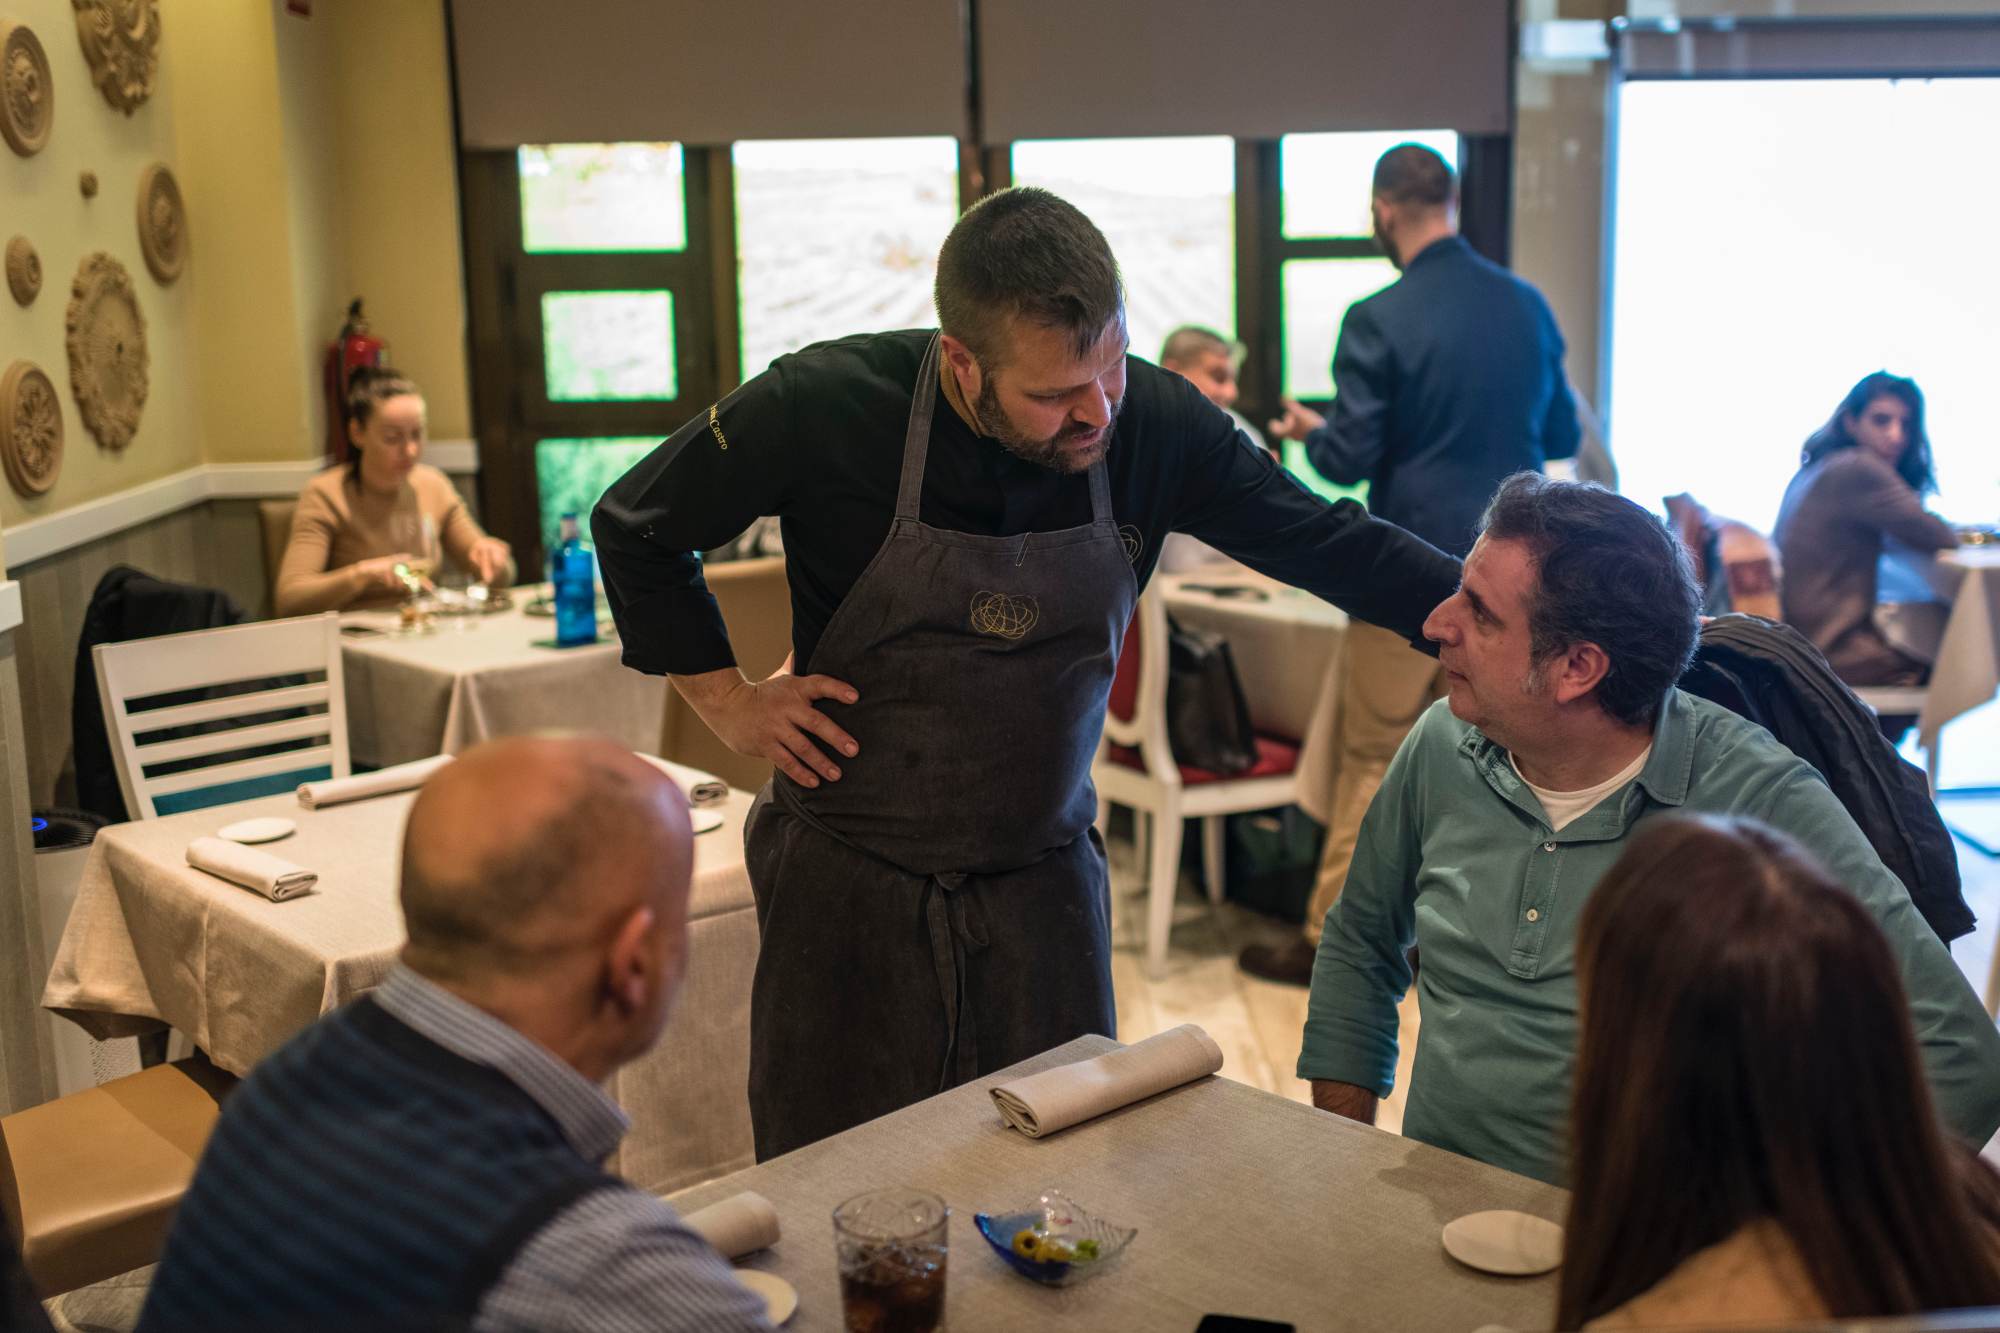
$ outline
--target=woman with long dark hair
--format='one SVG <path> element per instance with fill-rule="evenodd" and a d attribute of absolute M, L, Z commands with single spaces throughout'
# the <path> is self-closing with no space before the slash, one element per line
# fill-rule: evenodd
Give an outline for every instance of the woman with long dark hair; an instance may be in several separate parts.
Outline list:
<path fill-rule="evenodd" d="M 1888 944 L 1864 907 L 1791 840 L 1748 820 L 1676 816 L 1641 831 L 1591 896 L 1580 922 L 1577 963 L 1581 1028 L 1572 1106 L 1571 1185 L 1557 1328 L 1761 1323 L 1887 1315 L 2000 1303 L 2000 1178 L 1940 1127 L 1919 1061 L 1907 1003 Z"/>
<path fill-rule="evenodd" d="M 1927 678 L 1928 665 L 1894 648 L 1876 623 L 1877 571 L 1886 538 L 1923 552 L 1948 550 L 1958 543 L 1950 525 L 1924 509 L 1923 497 L 1936 489 L 1932 453 L 1925 428 L 1923 395 L 1913 380 L 1878 371 L 1857 382 L 1827 422 L 1805 442 L 1801 469 L 1787 488 L 1775 532 L 1784 571 L 1780 597 L 1784 618 L 1819 647 L 1841 678 L 1854 685 L 1915 685 Z"/>

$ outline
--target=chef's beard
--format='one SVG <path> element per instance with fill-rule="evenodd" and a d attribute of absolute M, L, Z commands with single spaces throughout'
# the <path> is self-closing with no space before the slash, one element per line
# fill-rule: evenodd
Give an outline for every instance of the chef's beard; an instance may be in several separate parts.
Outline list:
<path fill-rule="evenodd" d="M 1112 402 L 1109 420 L 1096 441 L 1089 449 L 1079 452 L 1067 447 L 1074 441 L 1094 434 L 1090 427 L 1068 422 L 1055 436 L 1044 438 L 1030 436 L 1016 428 L 999 402 L 994 376 L 984 375 L 981 391 L 972 408 L 976 427 L 981 434 L 994 439 L 1017 458 L 1059 473 L 1072 474 L 1085 471 L 1105 457 L 1123 401 L 1122 397 Z"/>

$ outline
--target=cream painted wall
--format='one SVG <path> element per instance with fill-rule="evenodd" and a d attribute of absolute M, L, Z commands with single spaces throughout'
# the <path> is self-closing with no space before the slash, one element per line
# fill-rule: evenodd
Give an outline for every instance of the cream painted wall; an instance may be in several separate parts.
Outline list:
<path fill-rule="evenodd" d="M 352 295 L 361 294 L 394 359 L 426 388 L 434 438 L 471 435 L 455 162 L 443 6 L 410 0 L 321 3 L 309 19 L 289 14 L 282 0 L 204 0 L 163 5 L 159 79 L 153 96 L 129 119 L 111 108 L 89 83 L 68 0 L 8 0 L 6 15 L 32 25 L 49 53 L 57 99 L 53 136 L 41 154 L 27 160 L 0 149 L 0 236 L 25 233 L 41 251 L 46 279 L 40 298 L 26 311 L 0 296 L 0 368 L 21 356 L 40 364 L 62 391 L 68 449 L 61 479 L 49 496 L 25 502 L 0 485 L 0 527 L 57 512 L 205 462 L 250 462 L 318 457 L 325 439 L 320 362 Z M 112 252 L 132 271 L 148 326 L 151 371 L 148 404 L 137 438 L 121 456 L 99 449 L 83 429 L 67 387 L 64 317 L 69 283 L 80 258 L 98 248 Z M 173 166 L 189 210 L 190 258 L 177 284 L 162 288 L 143 267 L 135 224 L 137 176 L 153 160 Z M 75 180 L 87 166 L 102 183 L 96 200 L 81 200 Z"/>
<path fill-rule="evenodd" d="M 424 388 L 433 439 L 472 437 L 460 224 L 448 55 L 442 2 L 340 0 L 316 6 L 312 23 L 327 20 L 335 37 L 343 262 L 348 285 L 341 296 L 363 295 L 374 332 L 388 340 L 391 361 Z"/>
<path fill-rule="evenodd" d="M 243 461 L 297 458 L 317 452 L 301 390 L 306 376 L 298 344 L 290 197 L 291 164 L 287 161 L 273 14 L 269 0 L 212 0 L 205 4 L 168 6 L 163 16 L 163 40 L 171 38 L 187 62 L 186 92 L 176 108 L 176 130 L 183 163 L 181 177 L 189 208 L 196 318 L 195 374 L 206 461 Z"/>
<path fill-rule="evenodd" d="M 346 4 L 322 5 L 309 19 L 286 11 L 285 0 L 261 0 L 270 10 L 274 29 L 283 159 L 287 170 L 286 204 L 291 244 L 292 336 L 300 378 L 294 389 L 306 432 L 299 451 L 310 456 L 324 451 L 327 412 L 322 379 L 325 348 L 338 332 L 345 311 L 347 278 L 341 237 L 345 226 L 338 151 L 337 51 L 328 10 L 350 8 Z"/>
<path fill-rule="evenodd" d="M 199 272 L 203 236 L 200 206 L 190 197 L 194 254 L 177 284 L 163 288 L 144 266 L 138 241 L 136 196 L 140 172 L 152 162 L 164 161 L 180 173 L 179 147 L 174 132 L 182 78 L 183 34 L 167 23 L 155 92 L 130 118 L 111 107 L 90 81 L 69 0 L 6 0 L 4 16 L 31 26 L 48 54 L 54 92 L 53 133 L 40 154 L 24 159 L 0 144 L 0 239 L 24 234 L 40 253 L 43 289 L 25 310 L 0 291 L 0 369 L 21 358 L 39 365 L 59 389 L 67 444 L 62 471 L 52 492 L 28 501 L 0 482 L 0 525 L 8 525 L 185 469 L 200 460 L 200 439 L 195 378 L 193 276 Z M 65 322 L 71 284 L 81 259 L 101 249 L 115 256 L 130 271 L 146 326 L 150 365 L 148 396 L 136 438 L 121 454 L 100 448 L 84 427 L 69 385 Z M 94 200 L 81 197 L 77 180 L 84 169 L 95 171 L 101 188 Z"/>

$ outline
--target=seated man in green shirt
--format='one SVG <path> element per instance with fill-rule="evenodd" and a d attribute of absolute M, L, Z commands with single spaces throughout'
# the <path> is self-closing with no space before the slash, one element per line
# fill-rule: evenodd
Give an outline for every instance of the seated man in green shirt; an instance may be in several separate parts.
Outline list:
<path fill-rule="evenodd" d="M 1434 610 L 1423 630 L 1439 647 L 1450 694 L 1423 715 L 1399 751 L 1363 823 L 1345 891 L 1327 917 L 1313 975 L 1299 1076 L 1312 1081 L 1315 1105 L 1368 1123 L 1393 1082 L 1398 1055 L 1398 1004 L 1413 979 L 1406 952 L 1420 945 L 1421 1027 L 1403 1133 L 1541 1180 L 1560 1180 L 1577 1017 L 1573 938 L 1588 895 L 1642 822 L 1678 811 L 1727 813 L 1760 820 L 1799 839 L 1870 909 L 1895 950 L 1931 1085 L 1948 1128 L 1979 1145 L 2000 1125 L 2000 1034 L 1952 960 L 1818 774 L 1753 722 L 1674 688 L 1698 637 L 1697 593 L 1683 552 L 1657 519 L 1609 491 L 1524 473 L 1508 479 L 1494 496 L 1456 594 Z"/>

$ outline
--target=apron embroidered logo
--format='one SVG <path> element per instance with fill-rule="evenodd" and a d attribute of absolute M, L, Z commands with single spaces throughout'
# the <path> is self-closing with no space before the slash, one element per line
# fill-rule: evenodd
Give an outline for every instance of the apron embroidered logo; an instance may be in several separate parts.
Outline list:
<path fill-rule="evenodd" d="M 1144 539 L 1142 533 L 1133 525 L 1128 524 L 1118 527 L 1118 534 L 1123 545 L 1128 563 L 1135 565 L 1143 552 L 1144 548 Z"/>
<path fill-rule="evenodd" d="M 1039 618 L 1039 608 L 1033 595 L 1014 596 L 1003 592 L 981 590 L 975 593 L 971 603 L 970 624 L 975 632 L 1018 641 L 1033 628 Z"/>
<path fill-rule="evenodd" d="M 708 414 L 708 425 L 721 450 L 726 451 L 729 445 L 719 423 L 719 416 L 718 405 L 712 405 Z"/>

